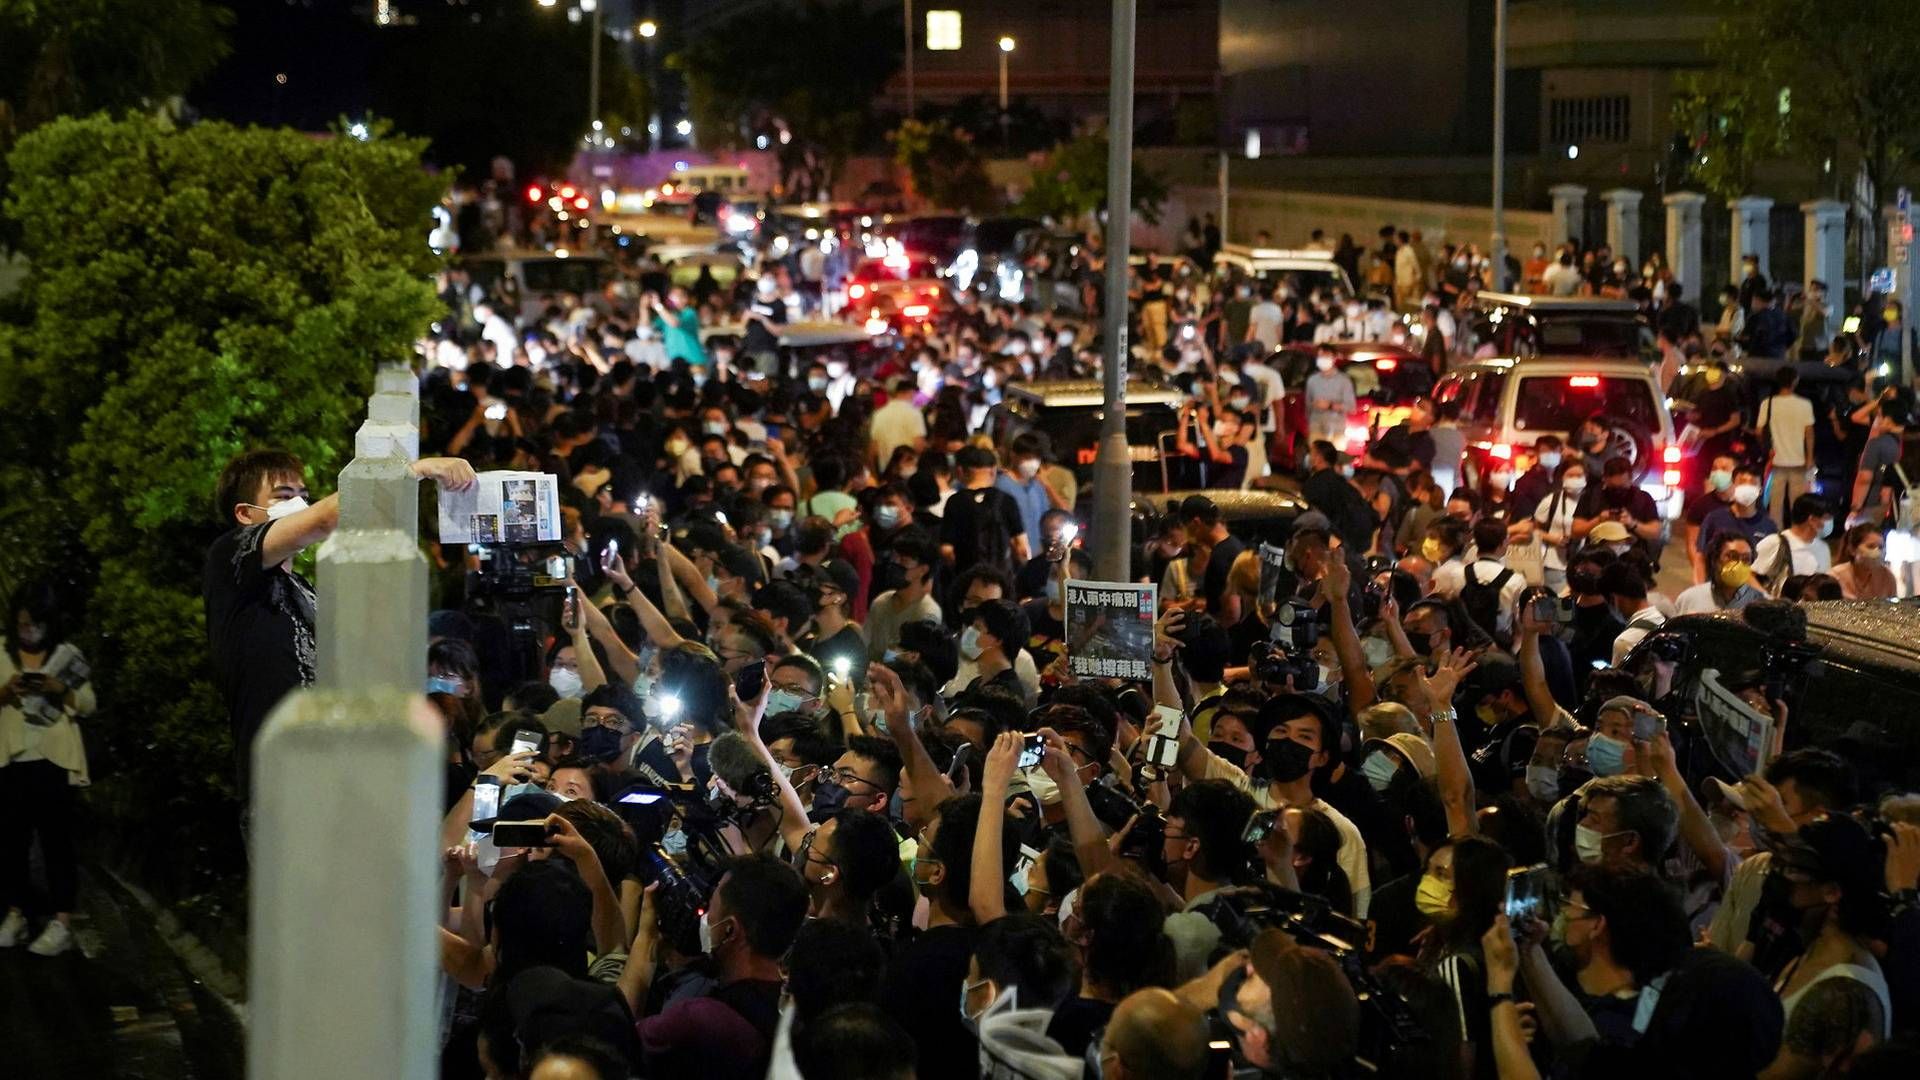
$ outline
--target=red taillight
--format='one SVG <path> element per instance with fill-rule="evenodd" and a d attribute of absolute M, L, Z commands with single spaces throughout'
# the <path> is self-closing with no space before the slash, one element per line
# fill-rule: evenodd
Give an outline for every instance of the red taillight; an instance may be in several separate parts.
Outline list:
<path fill-rule="evenodd" d="M 906 305 L 903 309 L 903 315 L 910 318 L 922 318 L 927 317 L 930 313 L 930 309 L 927 305 L 921 304 Z"/>
<path fill-rule="evenodd" d="M 1575 375 L 1568 379 L 1569 386 L 1575 388 L 1590 389 L 1597 388 L 1601 382 L 1597 375 Z"/>
<path fill-rule="evenodd" d="M 1513 453 L 1513 449 L 1511 445 L 1507 444 L 1494 444 L 1489 448 L 1489 452 L 1492 457 L 1503 460 L 1511 460 Z"/>
<path fill-rule="evenodd" d="M 535 184 L 528 187 L 525 192 L 527 200 L 531 203 L 538 203 L 542 201 L 544 196 L 544 192 L 541 186 Z"/>
<path fill-rule="evenodd" d="M 1398 359 L 1384 358 L 1375 360 L 1375 366 L 1378 371 L 1389 372 L 1395 371 L 1399 365 Z"/>
<path fill-rule="evenodd" d="M 561 188 L 559 193 L 563 199 L 573 199 L 577 194 L 577 190 L 571 185 L 565 185 Z"/>
<path fill-rule="evenodd" d="M 579 197 L 574 200 L 574 206 L 580 210 L 587 210 L 590 206 L 590 200 L 584 197 Z"/>
<path fill-rule="evenodd" d="M 849 299 L 856 300 L 861 299 L 866 295 L 867 291 L 865 286 L 857 283 L 850 286 L 848 290 Z"/>
<path fill-rule="evenodd" d="M 1676 446 L 1667 446 L 1663 452 L 1663 461 L 1667 464 L 1671 465 L 1679 463 L 1682 458 L 1682 451 L 1680 447 Z"/>

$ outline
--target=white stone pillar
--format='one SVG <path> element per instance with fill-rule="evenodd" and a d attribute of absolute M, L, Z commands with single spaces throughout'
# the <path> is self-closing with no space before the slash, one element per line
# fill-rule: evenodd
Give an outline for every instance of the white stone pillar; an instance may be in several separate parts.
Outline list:
<path fill-rule="evenodd" d="M 1585 236 L 1585 200 L 1588 188 L 1577 184 L 1559 184 L 1549 189 L 1556 232 L 1555 242 L 1560 243 L 1578 237 L 1586 246 L 1593 246 L 1594 238 Z"/>
<path fill-rule="evenodd" d="M 379 373 L 353 461 L 340 473 L 340 525 L 318 551 L 318 687 L 294 691 L 269 717 L 254 745 L 248 1071 L 253 1080 L 316 1080 L 339 1075 L 432 1076 L 438 1055 L 438 830 L 444 782 L 440 722 L 424 698 L 428 567 L 418 545 L 419 482 L 408 468 L 417 447 L 418 398 L 411 374 L 397 369 Z"/>
<path fill-rule="evenodd" d="M 1704 282 L 1702 259 L 1702 210 L 1706 197 L 1700 193 L 1683 191 L 1667 194 L 1663 200 L 1666 210 L 1665 242 L 1667 262 L 1675 279 L 1683 285 L 1683 300 L 1693 304 L 1705 314 L 1706 310 L 1702 293 Z"/>
<path fill-rule="evenodd" d="M 1606 208 L 1607 242 L 1617 258 L 1623 258 L 1637 270 L 1641 254 L 1638 247 L 1640 236 L 1640 209 L 1643 193 L 1637 189 L 1615 188 L 1602 193 Z"/>
<path fill-rule="evenodd" d="M 1827 284 L 1828 315 L 1827 332 L 1829 336 L 1839 331 L 1844 307 L 1844 273 L 1847 205 L 1837 200 L 1821 199 L 1801 203 L 1804 219 L 1804 264 L 1806 281 L 1819 280 Z"/>
<path fill-rule="evenodd" d="M 1769 219 L 1774 200 L 1759 196 L 1748 196 L 1730 201 L 1729 208 L 1731 223 L 1729 281 L 1737 285 L 1744 280 L 1743 259 L 1750 254 L 1757 258 L 1760 273 L 1771 281 L 1769 243 Z"/>

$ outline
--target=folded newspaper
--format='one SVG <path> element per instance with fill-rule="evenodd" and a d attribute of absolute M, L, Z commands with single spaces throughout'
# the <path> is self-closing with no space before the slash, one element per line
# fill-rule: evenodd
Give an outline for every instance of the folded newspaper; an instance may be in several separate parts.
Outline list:
<path fill-rule="evenodd" d="M 503 470 L 479 473 L 476 485 L 462 492 L 443 488 L 438 491 L 439 539 L 443 543 L 509 544 L 555 542 L 561 540 L 557 477 L 551 474 Z"/>
<path fill-rule="evenodd" d="M 1714 758 L 1737 779 L 1760 772 L 1767 763 L 1773 743 L 1773 718 L 1756 710 L 1720 681 L 1720 671 L 1710 668 L 1702 671 L 1694 694 L 1698 720 L 1707 745 Z"/>

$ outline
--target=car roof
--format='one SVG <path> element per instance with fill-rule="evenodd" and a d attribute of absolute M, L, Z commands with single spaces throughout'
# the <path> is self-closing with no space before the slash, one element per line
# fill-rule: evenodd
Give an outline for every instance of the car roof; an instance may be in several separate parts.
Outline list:
<path fill-rule="evenodd" d="M 1920 599 L 1908 598 L 1901 600 L 1847 600 L 1804 603 L 1796 606 L 1807 616 L 1806 640 L 1820 647 L 1823 656 L 1872 669 L 1891 669 L 1920 680 Z M 1666 623 L 1663 629 L 1682 631 L 1699 630 L 1761 641 L 1768 635 L 1748 622 L 1741 611 L 1717 611 L 1678 617 Z"/>
<path fill-rule="evenodd" d="M 1367 362 L 1380 357 L 1392 357 L 1396 359 L 1419 359 L 1421 354 L 1404 346 L 1388 342 L 1330 342 L 1323 345 L 1316 345 L 1303 348 L 1297 351 L 1312 353 L 1324 347 L 1342 356 L 1349 362 Z"/>
<path fill-rule="evenodd" d="M 1005 389 L 1006 396 L 1016 397 L 1041 406 L 1076 407 L 1104 404 L 1104 386 L 1101 380 L 1077 379 L 1073 380 L 1049 380 L 1010 383 Z M 1130 381 L 1125 388 L 1125 399 L 1130 404 L 1177 404 L 1186 400 L 1187 395 L 1176 388 L 1152 386 L 1144 382 Z"/>
<path fill-rule="evenodd" d="M 1562 297 L 1483 291 L 1477 293 L 1479 302 L 1519 307 L 1541 313 L 1581 313 L 1638 315 L 1639 305 L 1633 300 L 1584 297 Z"/>
<path fill-rule="evenodd" d="M 1268 518 L 1281 515 L 1296 515 L 1310 508 L 1303 498 L 1290 492 L 1262 489 L 1190 489 L 1155 493 L 1137 493 L 1133 500 L 1133 508 L 1164 514 L 1190 496 L 1203 496 L 1211 500 L 1220 510 L 1224 519 L 1230 521 Z"/>
<path fill-rule="evenodd" d="M 1220 254 L 1276 269 L 1327 270 L 1338 268 L 1331 253 L 1314 249 L 1290 249 L 1255 247 L 1246 245 L 1226 244 L 1221 249 Z"/>
<path fill-rule="evenodd" d="M 1548 375 L 1592 373 L 1608 377 L 1652 380 L 1652 370 L 1644 361 L 1629 357 L 1591 357 L 1568 355 L 1546 355 L 1523 357 L 1497 357 L 1478 359 L 1452 367 L 1444 374 L 1452 374 L 1464 371 L 1516 371 L 1520 374 L 1535 374 Z"/>
<path fill-rule="evenodd" d="M 606 261 L 606 256 L 592 251 L 557 248 L 553 250 L 529 249 L 497 250 L 460 256 L 462 262 L 475 262 L 484 261 L 495 262 L 524 261 L 550 258 L 589 261 Z"/>

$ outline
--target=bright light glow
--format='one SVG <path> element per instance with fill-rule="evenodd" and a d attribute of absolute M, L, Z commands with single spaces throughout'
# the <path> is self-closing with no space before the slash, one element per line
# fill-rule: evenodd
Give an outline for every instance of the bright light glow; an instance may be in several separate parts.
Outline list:
<path fill-rule="evenodd" d="M 787 251 L 790 245 L 787 237 L 783 235 L 774 237 L 773 250 L 778 253 L 783 253 Z"/>
<path fill-rule="evenodd" d="M 603 122 L 597 119 L 592 122 L 592 129 L 597 132 L 603 130 Z"/>
<path fill-rule="evenodd" d="M 563 222 L 569 220 L 570 216 L 568 212 L 564 210 L 559 210 L 556 215 L 557 219 L 558 220 Z"/>
<path fill-rule="evenodd" d="M 873 224 L 873 218 L 869 215 L 863 215 L 860 220 L 860 223 L 863 228 L 871 228 Z"/>
<path fill-rule="evenodd" d="M 573 204 L 574 208 L 578 210 L 588 210 L 591 204 L 589 199 L 583 195 L 574 199 Z"/>
<path fill-rule="evenodd" d="M 1010 53 L 1015 51 L 1016 45 L 1015 39 L 1010 36 L 1002 36 L 998 42 L 999 49 L 1004 53 Z"/>
<path fill-rule="evenodd" d="M 903 315 L 910 318 L 926 318 L 930 313 L 930 306 L 923 304 L 906 305 L 902 310 Z"/>
<path fill-rule="evenodd" d="M 560 190 L 560 194 L 563 199 L 573 199 L 577 194 L 577 190 L 574 186 L 570 185 L 563 185 Z"/>
<path fill-rule="evenodd" d="M 885 266 L 891 269 L 902 270 L 907 269 L 909 262 L 908 257 L 902 252 L 895 252 L 887 255 L 883 261 Z"/>
<path fill-rule="evenodd" d="M 736 212 L 729 215 L 727 222 L 727 228 L 730 233 L 738 234 L 751 232 L 755 225 L 754 217 L 746 214 Z"/>
<path fill-rule="evenodd" d="M 1663 461 L 1667 464 L 1675 464 L 1681 461 L 1682 457 L 1682 451 L 1680 447 L 1676 446 L 1669 446 L 1664 449 L 1663 454 Z"/>
<path fill-rule="evenodd" d="M 1062 525 L 1060 531 L 1060 538 L 1063 543 L 1070 544 L 1077 538 L 1079 529 L 1077 523 L 1069 522 Z"/>
<path fill-rule="evenodd" d="M 1597 388 L 1600 384 L 1599 376 L 1594 375 L 1578 375 L 1569 377 L 1568 383 L 1571 388 L 1583 388 L 1588 389 Z"/>
<path fill-rule="evenodd" d="M 864 325 L 865 332 L 871 335 L 880 335 L 886 333 L 889 327 L 888 323 L 884 318 L 869 318 Z"/>
<path fill-rule="evenodd" d="M 526 190 L 526 198 L 531 203 L 537 203 L 541 201 L 544 193 L 542 188 L 536 184 L 529 186 Z"/>
<path fill-rule="evenodd" d="M 662 697 L 660 704 L 662 715 L 668 717 L 673 717 L 678 715 L 681 709 L 681 700 L 676 696 L 668 695 Z"/>
<path fill-rule="evenodd" d="M 765 150 L 768 148 L 770 141 L 766 135 L 763 134 L 756 137 L 756 147 L 760 150 Z"/>
<path fill-rule="evenodd" d="M 556 258 L 565 259 L 570 257 L 570 251 L 565 248 L 556 248 L 554 254 Z"/>
<path fill-rule="evenodd" d="M 956 10 L 928 10 L 925 19 L 925 46 L 928 51 L 953 51 L 962 47 L 962 13 Z"/>
<path fill-rule="evenodd" d="M 693 126 L 690 120 L 682 119 L 675 125 L 675 129 L 678 134 L 684 137 L 688 137 L 692 135 L 693 131 Z"/>
<path fill-rule="evenodd" d="M 603 188 L 600 195 L 600 200 L 603 208 L 609 210 L 613 209 L 617 202 L 618 196 L 617 192 L 611 188 Z"/>
<path fill-rule="evenodd" d="M 782 128 L 779 133 L 779 142 L 783 145 L 789 144 L 792 138 L 790 130 Z"/>
<path fill-rule="evenodd" d="M 1670 487 L 1677 486 L 1681 480 L 1681 475 L 1680 470 L 1674 469 L 1668 469 L 1663 471 L 1663 483 Z"/>
<path fill-rule="evenodd" d="M 643 20 L 638 24 L 637 31 L 642 38 L 651 39 L 657 35 L 658 31 L 658 26 L 653 20 Z"/>
<path fill-rule="evenodd" d="M 1260 157 L 1262 149 L 1262 143 L 1260 131 L 1256 128 L 1250 128 L 1246 130 L 1244 142 L 1244 156 L 1250 160 L 1256 160 Z"/>
<path fill-rule="evenodd" d="M 686 172 L 689 167 L 688 162 L 681 160 L 677 160 L 674 164 L 674 171 L 679 172 Z"/>
<path fill-rule="evenodd" d="M 1375 361 L 1375 368 L 1379 371 L 1389 372 L 1397 370 L 1399 362 L 1396 358 L 1380 358 Z"/>
<path fill-rule="evenodd" d="M 348 127 L 348 134 L 355 139 L 361 141 L 366 141 L 370 139 L 370 128 L 363 122 L 355 122 Z"/>
<path fill-rule="evenodd" d="M 849 673 L 851 665 L 850 660 L 845 656 L 835 658 L 833 664 L 836 674 L 843 677 Z"/>
<path fill-rule="evenodd" d="M 1577 144 L 1573 144 L 1568 146 L 1566 153 L 1567 159 L 1573 160 L 1578 158 L 1580 151 Z"/>
<path fill-rule="evenodd" d="M 547 201 L 549 208 L 553 210 L 561 210 L 564 205 L 564 201 L 561 196 L 557 195 L 550 197 Z"/>
<path fill-rule="evenodd" d="M 867 288 L 863 284 L 855 283 L 848 287 L 848 295 L 850 300 L 858 300 L 864 297 L 867 292 Z"/>
<path fill-rule="evenodd" d="M 538 0 L 539 6 L 546 7 L 552 7 L 556 5 L 557 0 Z"/>
<path fill-rule="evenodd" d="M 1492 457 L 1503 460 L 1511 460 L 1513 455 L 1513 449 L 1511 445 L 1507 444 L 1495 444 L 1489 448 L 1489 452 Z"/>
<path fill-rule="evenodd" d="M 805 238 L 809 240 L 817 240 L 820 235 L 820 231 L 816 228 L 810 228 L 805 231 Z"/>

